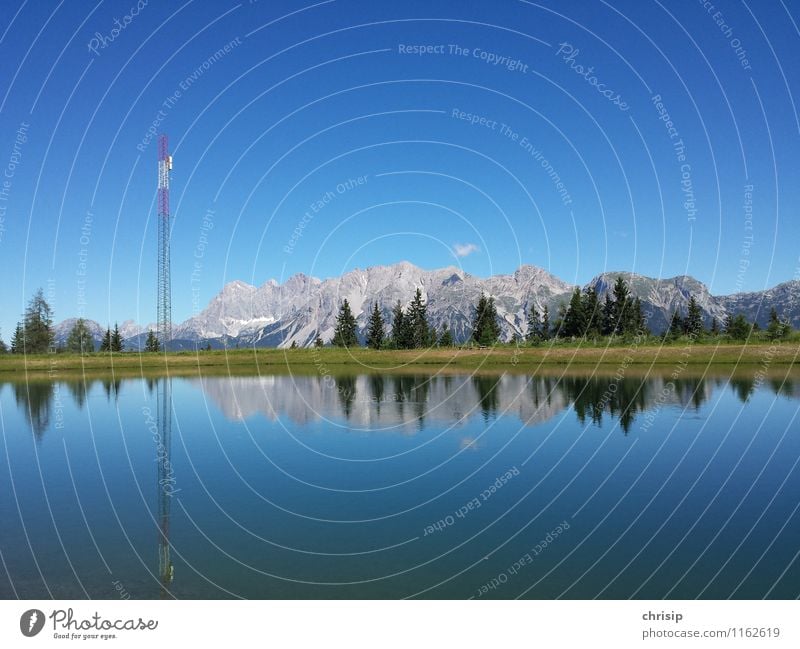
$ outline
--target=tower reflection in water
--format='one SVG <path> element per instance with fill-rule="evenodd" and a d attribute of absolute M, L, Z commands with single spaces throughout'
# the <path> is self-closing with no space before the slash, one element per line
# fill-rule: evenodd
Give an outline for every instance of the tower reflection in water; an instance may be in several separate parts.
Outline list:
<path fill-rule="evenodd" d="M 174 577 L 174 567 L 171 560 L 170 527 L 171 500 L 175 490 L 175 479 L 171 459 L 171 439 L 172 419 L 171 378 L 166 377 L 159 380 L 157 388 L 158 408 L 157 418 L 159 434 L 156 451 L 157 466 L 158 527 L 158 541 L 160 597 L 165 598 L 173 597 L 169 589 Z"/>

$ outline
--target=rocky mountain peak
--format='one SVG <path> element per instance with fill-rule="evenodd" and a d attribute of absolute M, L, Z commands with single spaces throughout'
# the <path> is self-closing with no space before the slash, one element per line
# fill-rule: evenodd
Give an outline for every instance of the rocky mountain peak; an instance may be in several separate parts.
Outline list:
<path fill-rule="evenodd" d="M 318 335 L 328 341 L 332 336 L 337 313 L 344 299 L 348 300 L 363 335 L 373 303 L 377 302 L 386 320 L 388 334 L 392 307 L 398 302 L 407 306 L 418 287 L 427 303 L 430 323 L 439 331 L 449 327 L 457 341 L 470 337 L 474 307 L 481 292 L 494 297 L 497 306 L 503 340 L 527 333 L 527 311 L 534 305 L 540 312 L 545 306 L 555 315 L 560 305 L 567 303 L 574 286 L 536 266 L 524 264 L 511 274 L 482 278 L 471 275 L 456 266 L 427 271 L 405 260 L 396 264 L 353 269 L 338 277 L 322 280 L 300 273 L 291 276 L 282 285 L 271 279 L 258 288 L 239 280 L 231 281 L 212 299 L 204 310 L 172 329 L 176 346 L 191 347 L 197 344 L 274 346 L 311 345 Z M 633 296 L 641 298 L 651 330 L 658 332 L 665 328 L 673 311 L 685 313 L 690 296 L 694 296 L 703 311 L 707 324 L 715 317 L 721 323 L 728 313 L 741 313 L 765 326 L 772 307 L 796 326 L 800 326 L 800 281 L 793 280 L 764 291 L 714 297 L 702 282 L 686 275 L 663 279 L 652 278 L 625 271 L 608 271 L 595 276 L 584 288 L 591 286 L 602 296 L 611 289 L 618 276 L 625 278 Z M 126 320 L 121 328 L 131 347 L 137 348 L 148 330 Z M 56 326 L 57 341 L 63 344 L 76 319 L 69 319 Z M 99 340 L 105 330 L 104 326 L 88 320 L 91 332 Z"/>

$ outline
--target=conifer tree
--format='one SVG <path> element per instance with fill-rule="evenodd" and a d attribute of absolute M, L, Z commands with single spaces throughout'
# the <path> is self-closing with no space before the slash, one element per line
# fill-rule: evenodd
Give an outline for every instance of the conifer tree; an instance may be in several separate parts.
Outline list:
<path fill-rule="evenodd" d="M 704 331 L 702 312 L 694 296 L 691 294 L 689 301 L 687 315 L 684 324 L 684 331 L 687 335 L 694 336 L 701 335 Z"/>
<path fill-rule="evenodd" d="M 4 354 L 8 352 L 8 348 L 5 342 L 2 338 L 2 336 L 0 336 L 0 354 Z"/>
<path fill-rule="evenodd" d="M 633 302 L 632 310 L 633 318 L 633 333 L 637 335 L 649 335 L 650 332 L 643 312 L 642 302 L 639 297 L 636 297 Z"/>
<path fill-rule="evenodd" d="M 567 308 L 563 303 L 559 305 L 556 319 L 553 325 L 553 337 L 559 338 L 565 336 L 564 329 L 564 324 Z"/>
<path fill-rule="evenodd" d="M 23 327 L 24 328 L 25 353 L 46 353 L 54 343 L 54 336 L 52 311 L 44 296 L 43 290 L 39 289 L 29 303 L 25 311 Z"/>
<path fill-rule="evenodd" d="M 546 304 L 543 309 L 540 332 L 543 340 L 549 340 L 551 336 L 551 330 L 550 321 L 549 310 Z"/>
<path fill-rule="evenodd" d="M 111 329 L 107 327 L 107 331 L 105 333 L 99 349 L 100 352 L 107 352 L 111 351 Z"/>
<path fill-rule="evenodd" d="M 615 330 L 615 314 L 616 312 L 615 305 L 610 292 L 606 292 L 602 314 L 601 329 L 601 333 L 606 336 L 609 336 L 613 334 Z"/>
<path fill-rule="evenodd" d="M 775 341 L 786 337 L 790 332 L 790 326 L 786 323 L 781 321 L 775 308 L 771 309 L 767 332 L 768 339 Z"/>
<path fill-rule="evenodd" d="M 727 315 L 725 326 L 725 333 L 731 338 L 737 340 L 744 340 L 748 338 L 752 331 L 753 328 L 741 313 L 735 316 Z"/>
<path fill-rule="evenodd" d="M 423 300 L 421 289 L 417 288 L 413 299 L 408 309 L 407 318 L 409 322 L 411 339 L 411 347 L 418 348 L 426 347 L 429 341 L 429 326 L 427 320 L 427 306 Z"/>
<path fill-rule="evenodd" d="M 352 313 L 348 300 L 346 298 L 340 308 L 332 342 L 335 346 L 342 347 L 350 347 L 358 345 L 356 320 Z"/>
<path fill-rule="evenodd" d="M 576 287 L 573 293 L 566 311 L 563 322 L 563 335 L 567 337 L 580 337 L 584 335 L 586 330 L 586 320 L 583 308 L 583 302 L 580 288 Z"/>
<path fill-rule="evenodd" d="M 684 328 L 683 320 L 677 310 L 675 310 L 669 324 L 668 333 L 671 338 L 678 338 L 683 334 Z"/>
<path fill-rule="evenodd" d="M 369 320 L 366 338 L 366 345 L 374 349 L 379 349 L 382 347 L 384 338 L 384 321 L 377 302 L 375 302 L 373 310 Z"/>
<path fill-rule="evenodd" d="M 160 349 L 160 343 L 156 335 L 152 330 L 148 330 L 145 345 L 145 352 L 158 352 Z M 108 344 L 110 348 L 110 330 L 106 334 L 109 340 Z M 104 337 L 103 345 L 106 341 Z M 103 351 L 103 348 L 101 344 L 101 351 Z"/>
<path fill-rule="evenodd" d="M 122 352 L 124 347 L 121 335 L 117 323 L 111 333 L 110 342 L 110 348 L 112 352 Z"/>
<path fill-rule="evenodd" d="M 404 345 L 405 315 L 400 301 L 398 300 L 392 310 L 392 342 L 395 348 L 400 349 L 404 348 Z"/>
<path fill-rule="evenodd" d="M 314 344 L 315 348 L 319 348 L 323 347 L 324 343 L 321 337 L 322 336 L 317 335 L 314 341 Z"/>
<path fill-rule="evenodd" d="M 454 344 L 454 340 L 450 328 L 445 325 L 443 325 L 441 334 L 438 341 L 439 346 L 444 347 L 452 347 Z"/>
<path fill-rule="evenodd" d="M 600 334 L 602 322 L 602 312 L 595 287 L 589 287 L 583 294 L 581 300 L 581 308 L 583 319 L 583 331 L 581 335 L 592 337 Z"/>
<path fill-rule="evenodd" d="M 717 317 L 713 317 L 710 329 L 710 332 L 712 336 L 718 336 L 720 332 L 720 330 L 718 322 L 716 318 Z"/>
<path fill-rule="evenodd" d="M 499 338 L 500 330 L 497 312 L 493 298 L 481 293 L 477 306 L 473 322 L 473 328 L 472 337 L 474 341 L 480 345 L 492 345 L 496 343 Z"/>
<path fill-rule="evenodd" d="M 533 303 L 532 303 L 529 310 L 527 318 L 527 331 L 526 338 L 528 342 L 536 343 L 542 339 L 541 323 L 538 311 Z"/>
<path fill-rule="evenodd" d="M 392 310 L 392 339 L 394 347 L 398 349 L 407 349 L 412 347 L 413 341 L 410 319 L 403 309 L 399 299 Z"/>
<path fill-rule="evenodd" d="M 614 328 L 613 333 L 623 335 L 630 332 L 631 328 L 631 319 L 630 315 L 631 311 L 631 301 L 629 289 L 623 277 L 618 275 L 613 290 L 614 312 Z"/>
<path fill-rule="evenodd" d="M 83 354 L 94 351 L 94 342 L 84 319 L 78 318 L 68 336 L 66 343 L 67 350 L 73 353 Z"/>
<path fill-rule="evenodd" d="M 24 335 L 24 331 L 21 323 L 17 323 L 14 333 L 11 339 L 11 345 L 10 352 L 16 354 L 23 353 L 25 352 Z"/>

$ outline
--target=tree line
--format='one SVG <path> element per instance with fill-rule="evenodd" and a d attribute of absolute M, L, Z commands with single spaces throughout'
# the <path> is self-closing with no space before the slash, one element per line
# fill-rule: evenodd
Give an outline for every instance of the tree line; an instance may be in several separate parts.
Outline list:
<path fill-rule="evenodd" d="M 637 297 L 633 298 L 627 284 L 622 277 L 618 277 L 611 291 L 606 292 L 604 300 L 600 300 L 596 289 L 592 286 L 583 290 L 576 287 L 568 303 L 560 307 L 556 317 L 552 324 L 548 306 L 544 306 L 541 315 L 533 304 L 527 314 L 527 330 L 526 339 L 533 344 L 554 338 L 591 338 L 649 334 L 641 300 Z"/>
<path fill-rule="evenodd" d="M 391 334 L 386 331 L 387 324 L 377 302 L 374 302 L 368 320 L 365 336 L 365 346 L 375 349 L 414 349 L 435 346 L 449 347 L 456 343 L 451 329 L 445 325 L 439 332 L 429 321 L 426 303 L 419 288 L 408 306 L 405 310 L 399 299 L 392 309 L 390 322 Z M 500 339 L 500 325 L 494 299 L 482 293 L 475 308 L 475 313 L 473 319 L 471 340 L 480 345 L 492 345 Z M 359 345 L 357 323 L 348 300 L 346 298 L 340 307 L 331 344 L 340 347 L 351 347 Z M 314 344 L 321 347 L 322 341 L 318 336 Z"/>
<path fill-rule="evenodd" d="M 560 306 L 554 319 L 546 304 L 540 312 L 533 303 L 525 313 L 526 323 L 525 341 L 534 345 L 548 340 L 605 339 L 616 337 L 652 336 L 648 323 L 649 314 L 645 312 L 641 298 L 633 296 L 625 279 L 620 276 L 601 300 L 595 287 L 575 288 L 568 302 Z M 445 325 L 439 332 L 428 322 L 427 309 L 421 290 L 417 289 L 412 300 L 405 310 L 399 300 L 392 309 L 390 323 L 386 322 L 377 302 L 373 303 L 365 334 L 365 346 L 375 349 L 411 349 L 435 346 L 453 346 L 455 341 L 452 331 Z M 671 316 L 665 338 L 723 336 L 737 340 L 745 340 L 761 331 L 759 325 L 748 321 L 742 314 L 729 314 L 721 324 L 713 317 L 710 327 L 706 328 L 702 309 L 694 296 L 690 295 L 685 315 L 676 310 Z M 500 340 L 501 328 L 494 298 L 481 293 L 474 310 L 471 335 L 468 342 L 482 346 L 494 345 Z M 340 307 L 332 340 L 333 346 L 350 347 L 359 346 L 357 322 L 349 302 L 345 299 Z M 791 326 L 779 317 L 774 307 L 764 335 L 770 340 L 786 339 L 792 332 Z M 321 347 L 324 343 L 318 336 L 314 344 Z M 514 342 L 520 342 L 520 337 L 515 333 Z M 389 324 L 390 334 L 385 330 Z"/>
<path fill-rule="evenodd" d="M 533 345 L 553 339 L 594 339 L 651 335 L 641 300 L 633 296 L 625 280 L 620 275 L 601 301 L 594 286 L 584 289 L 576 288 L 567 303 L 560 306 L 553 319 L 546 304 L 540 312 L 533 303 L 527 311 L 525 340 Z M 419 287 L 407 308 L 398 300 L 391 312 L 390 323 L 386 322 L 377 302 L 372 303 L 365 336 L 365 346 L 375 349 L 415 349 L 435 346 L 448 347 L 456 344 L 453 332 L 446 324 L 439 332 L 429 321 L 427 304 Z M 45 298 L 43 290 L 39 289 L 30 300 L 20 322 L 16 325 L 9 348 L 0 335 L 0 353 L 33 354 L 64 351 L 84 354 L 97 350 L 86 320 L 76 319 L 63 347 L 56 346 L 52 309 Z M 788 338 L 794 329 L 772 308 L 765 332 L 756 322 L 750 322 L 741 314 L 729 314 L 721 324 L 714 317 L 706 328 L 702 310 L 695 297 L 690 295 L 685 315 L 676 311 L 671 316 L 665 337 L 673 340 L 683 336 L 695 338 L 724 336 L 734 340 L 745 340 L 755 335 L 774 341 Z M 501 331 L 500 322 L 494 298 L 481 293 L 475 306 L 469 342 L 479 346 L 490 346 L 499 342 Z M 358 327 L 349 302 L 345 299 L 340 307 L 332 340 L 333 346 L 350 347 L 359 346 Z M 113 329 L 108 326 L 97 351 L 116 353 L 126 350 L 116 323 Z M 148 330 L 144 352 L 161 352 L 161 344 L 154 331 Z M 317 335 L 313 345 L 323 347 L 324 341 Z M 521 342 L 516 333 L 515 342 Z"/>
<path fill-rule="evenodd" d="M 640 297 L 633 297 L 626 281 L 620 276 L 616 280 L 612 289 L 606 292 L 604 300 L 600 301 L 595 288 L 575 289 L 568 304 L 561 306 L 556 319 L 551 326 L 548 308 L 544 307 L 541 315 L 533 305 L 527 315 L 527 340 L 534 344 L 551 338 L 572 339 L 598 339 L 616 337 L 647 337 L 653 335 L 648 326 L 649 314 L 645 313 Z M 759 334 L 761 329 L 757 322 L 750 322 L 741 314 L 728 314 L 721 324 L 713 317 L 710 326 L 706 327 L 702 309 L 694 295 L 690 294 L 685 314 L 675 310 L 670 318 L 664 337 L 673 340 L 682 337 L 699 338 L 725 336 L 730 339 L 742 341 Z M 764 336 L 773 341 L 787 338 L 793 331 L 790 324 L 780 318 L 775 308 L 772 308 Z"/>
<path fill-rule="evenodd" d="M 118 326 L 115 322 L 114 328 L 108 327 L 97 350 L 86 319 L 78 318 L 71 329 L 63 346 L 56 345 L 53 321 L 53 310 L 45 298 L 43 290 L 39 288 L 28 303 L 21 321 L 17 323 L 8 346 L 0 335 L 0 353 L 27 354 L 36 354 L 60 352 L 66 352 L 83 354 L 95 352 L 121 352 L 126 349 Z M 146 338 L 145 351 L 156 352 L 160 350 L 160 343 L 154 332 L 150 330 Z"/>

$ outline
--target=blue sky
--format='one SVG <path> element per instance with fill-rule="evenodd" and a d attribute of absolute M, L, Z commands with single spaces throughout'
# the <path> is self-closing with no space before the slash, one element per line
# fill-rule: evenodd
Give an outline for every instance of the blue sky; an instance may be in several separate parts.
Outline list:
<path fill-rule="evenodd" d="M 57 320 L 79 314 L 102 322 L 155 320 L 155 250 L 156 143 L 147 130 L 168 132 L 174 159 L 171 200 L 174 219 L 172 258 L 174 320 L 181 321 L 203 307 L 229 280 L 240 279 L 257 285 L 301 272 L 327 278 L 358 267 L 408 260 L 428 269 L 456 264 L 479 276 L 512 271 L 522 263 L 539 265 L 570 282 L 583 283 L 604 270 L 628 270 L 661 278 L 687 273 L 709 284 L 715 294 L 759 289 L 798 277 L 798 205 L 800 133 L 797 110 L 800 6 L 795 2 L 591 2 L 320 2 L 122 2 L 5 2 L 0 30 L 0 167 L 0 268 L 6 281 L 0 296 L 0 326 L 6 341 L 28 298 L 41 285 L 50 294 Z"/>

